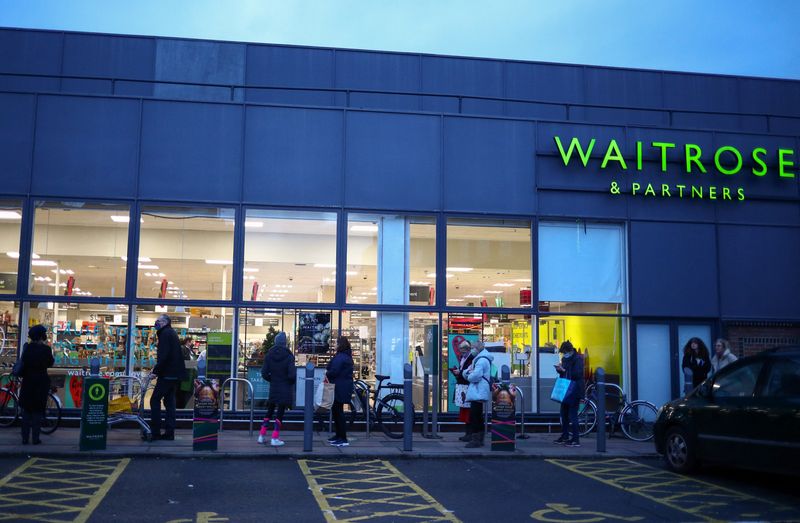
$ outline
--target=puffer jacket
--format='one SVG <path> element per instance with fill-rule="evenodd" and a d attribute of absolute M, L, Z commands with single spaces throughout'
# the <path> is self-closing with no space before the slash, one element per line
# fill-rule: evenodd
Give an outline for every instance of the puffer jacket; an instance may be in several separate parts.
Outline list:
<path fill-rule="evenodd" d="M 491 374 L 491 366 L 493 359 L 492 354 L 484 348 L 474 359 L 471 366 L 464 372 L 464 376 L 469 383 L 466 396 L 466 401 L 489 401 L 491 397 L 491 390 L 490 386 Z"/>
<path fill-rule="evenodd" d="M 574 381 L 574 384 L 569 395 L 564 398 L 562 403 L 569 404 L 575 403 L 583 399 L 585 386 L 584 371 L 584 364 L 583 357 L 576 352 L 570 357 L 562 357 L 561 364 L 563 371 L 559 371 L 559 375 L 564 378 Z"/>
<path fill-rule="evenodd" d="M 287 406 L 292 405 L 294 396 L 294 386 L 296 382 L 296 372 L 295 359 L 292 353 L 288 350 L 285 333 L 281 332 L 276 336 L 273 347 L 269 349 L 265 357 L 261 372 L 263 379 L 270 383 L 269 396 L 269 402 Z"/>
<path fill-rule="evenodd" d="M 712 373 L 715 374 L 720 370 L 726 366 L 738 360 L 736 356 L 731 353 L 729 349 L 726 349 L 721 358 L 718 358 L 717 354 L 715 353 L 711 360 Z"/>

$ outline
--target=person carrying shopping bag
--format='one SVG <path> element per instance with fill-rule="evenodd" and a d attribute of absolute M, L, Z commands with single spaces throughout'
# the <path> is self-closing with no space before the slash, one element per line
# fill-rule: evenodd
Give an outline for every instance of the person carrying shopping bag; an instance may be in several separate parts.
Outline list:
<path fill-rule="evenodd" d="M 577 353 L 570 341 L 566 340 L 562 343 L 559 350 L 563 360 L 554 367 L 560 377 L 573 381 L 561 403 L 560 415 L 562 430 L 562 434 L 554 443 L 572 447 L 580 447 L 579 439 L 578 410 L 580 402 L 583 397 L 585 385 L 584 374 L 584 364 L 582 356 Z"/>
<path fill-rule="evenodd" d="M 334 401 L 331 409 L 336 433 L 327 441 L 333 446 L 349 446 L 346 433 L 346 423 L 343 408 L 345 404 L 350 402 L 353 391 L 353 372 L 354 368 L 350 343 L 345 337 L 339 336 L 337 340 L 336 354 L 327 366 L 326 379 L 335 385 Z"/>

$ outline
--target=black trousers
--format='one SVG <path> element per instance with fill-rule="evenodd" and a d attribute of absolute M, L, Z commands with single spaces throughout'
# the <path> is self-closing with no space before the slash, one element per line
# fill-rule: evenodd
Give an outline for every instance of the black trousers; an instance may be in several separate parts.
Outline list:
<path fill-rule="evenodd" d="M 331 410 L 335 428 L 335 435 L 337 439 L 347 439 L 346 430 L 346 422 L 343 407 L 344 403 L 334 400 Z"/>
<path fill-rule="evenodd" d="M 165 434 L 174 434 L 176 423 L 176 393 L 179 382 L 178 380 L 171 380 L 163 378 L 159 378 L 157 382 L 150 401 L 151 415 L 151 429 L 153 434 L 159 434 L 161 427 L 161 404 L 163 399 L 165 410 Z"/>
<path fill-rule="evenodd" d="M 570 403 L 564 402 L 561 403 L 560 414 L 562 429 L 562 438 L 570 438 L 570 432 L 572 441 L 579 441 L 578 409 L 580 401 L 576 399 Z"/>
<path fill-rule="evenodd" d="M 484 418 L 484 402 L 480 401 L 470 401 L 470 418 L 469 427 L 473 435 L 478 434 L 482 437 L 485 429 Z"/>
<path fill-rule="evenodd" d="M 36 442 L 40 440 L 40 436 L 41 424 L 43 416 L 43 412 L 32 412 L 22 408 L 21 415 L 21 429 L 23 442 L 27 443 L 29 440 L 29 435 L 32 435 L 33 442 Z"/>

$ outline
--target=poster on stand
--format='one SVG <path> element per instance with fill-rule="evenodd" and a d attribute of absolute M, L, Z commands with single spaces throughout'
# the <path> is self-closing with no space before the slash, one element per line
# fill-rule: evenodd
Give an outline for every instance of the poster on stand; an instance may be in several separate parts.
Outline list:
<path fill-rule="evenodd" d="M 516 391 L 507 385 L 501 385 L 492 392 L 491 435 L 491 451 L 515 451 L 515 446 L 516 425 L 515 410 Z"/>
<path fill-rule="evenodd" d="M 458 346 L 464 341 L 468 341 L 472 344 L 476 343 L 479 339 L 479 334 L 450 334 L 448 337 L 448 369 L 457 369 L 461 358 L 464 354 Z M 456 382 L 455 376 L 453 375 L 452 371 L 448 371 L 448 389 L 447 408 L 448 412 L 456 412 L 460 409 L 455 403 L 455 398 L 454 394 Z"/>
<path fill-rule="evenodd" d="M 81 416 L 79 442 L 80 451 L 106 450 L 109 380 L 104 378 L 88 377 L 83 380 L 83 397 L 81 403 Z"/>
<path fill-rule="evenodd" d="M 194 382 L 194 406 L 193 429 L 193 450 L 202 451 L 217 451 L 220 412 L 219 411 L 219 380 L 215 379 L 196 380 Z"/>
<path fill-rule="evenodd" d="M 296 352 L 302 354 L 318 354 L 328 352 L 331 333 L 331 313 L 298 313 L 298 331 L 296 348 Z"/>

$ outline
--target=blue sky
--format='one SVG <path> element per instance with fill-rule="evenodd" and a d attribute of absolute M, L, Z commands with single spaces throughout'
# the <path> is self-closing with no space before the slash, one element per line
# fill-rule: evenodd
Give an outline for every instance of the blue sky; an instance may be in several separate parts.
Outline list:
<path fill-rule="evenodd" d="M 658 3 L 638 0 L 507 0 L 426 0 L 191 0 L 0 0 L 0 26 L 183 37 L 400 51 L 688 71 L 776 77 L 800 79 L 800 0 L 666 0 Z"/>

